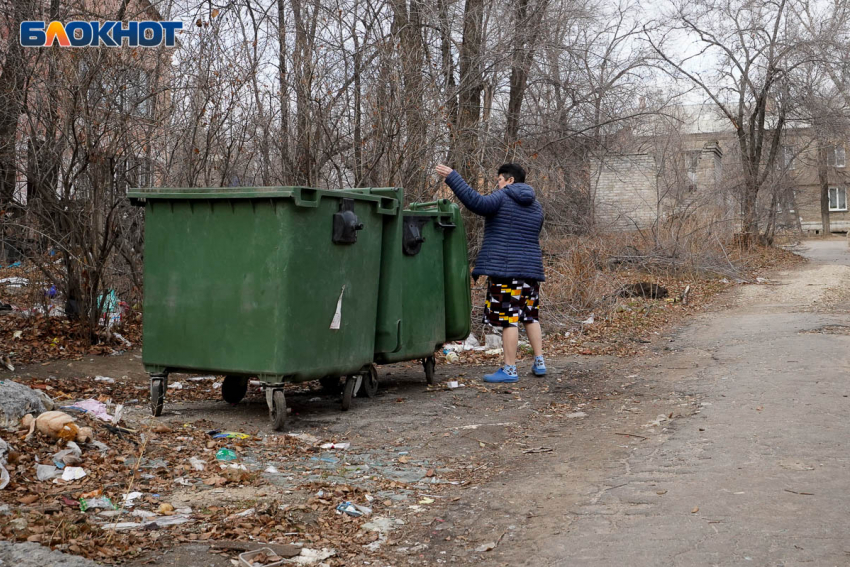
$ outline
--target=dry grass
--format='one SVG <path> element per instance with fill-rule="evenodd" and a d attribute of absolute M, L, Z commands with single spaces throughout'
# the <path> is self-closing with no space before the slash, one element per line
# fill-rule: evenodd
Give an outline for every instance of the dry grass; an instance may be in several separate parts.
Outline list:
<path fill-rule="evenodd" d="M 639 233 L 619 233 L 607 235 L 572 237 L 542 242 L 547 280 L 541 287 L 541 322 L 547 335 L 547 351 L 565 354 L 606 354 L 629 355 L 639 352 L 661 331 L 688 314 L 701 311 L 721 292 L 740 283 L 756 282 L 756 278 L 770 270 L 804 261 L 801 257 L 779 248 L 759 247 L 744 251 L 731 246 L 731 239 L 722 239 L 718 236 L 674 240 L 648 237 Z M 662 286 L 668 290 L 669 297 L 662 299 L 620 297 L 620 291 L 626 284 L 645 282 Z M 473 290 L 473 331 L 480 336 L 485 330 L 481 317 L 486 281 L 481 278 Z M 687 305 L 681 302 L 682 295 L 688 286 L 690 290 Z M 595 317 L 593 324 L 583 324 L 591 315 Z"/>

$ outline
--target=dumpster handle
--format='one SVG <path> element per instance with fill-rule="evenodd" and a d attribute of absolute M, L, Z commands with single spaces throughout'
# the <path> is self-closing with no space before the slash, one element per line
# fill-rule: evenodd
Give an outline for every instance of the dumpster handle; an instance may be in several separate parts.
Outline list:
<path fill-rule="evenodd" d="M 438 207 L 439 201 L 429 201 L 431 202 L 414 203 L 410 205 L 410 210 L 417 210 L 424 209 L 433 208 Z"/>
<path fill-rule="evenodd" d="M 398 200 L 391 198 L 385 197 L 381 197 L 379 206 L 378 206 L 376 211 L 378 214 L 391 215 L 395 215 L 397 211 L 398 207 Z"/>
<path fill-rule="evenodd" d="M 440 217 L 436 217 L 436 223 L 440 228 L 447 229 L 455 229 L 457 225 L 451 222 L 445 223 L 441 222 Z"/>
<path fill-rule="evenodd" d="M 316 189 L 303 187 L 298 187 L 293 190 L 293 198 L 296 206 L 314 208 L 318 207 L 319 200 L 321 199 L 321 196 Z"/>

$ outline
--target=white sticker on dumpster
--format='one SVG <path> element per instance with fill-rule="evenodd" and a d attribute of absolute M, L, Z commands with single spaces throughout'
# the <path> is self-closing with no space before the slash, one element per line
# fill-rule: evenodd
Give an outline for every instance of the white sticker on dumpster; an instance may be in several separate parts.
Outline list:
<path fill-rule="evenodd" d="M 343 296 L 345 289 L 346 285 L 343 285 L 337 304 L 336 310 L 331 323 L 330 328 L 332 330 L 339 330 L 341 323 L 341 309 Z"/>

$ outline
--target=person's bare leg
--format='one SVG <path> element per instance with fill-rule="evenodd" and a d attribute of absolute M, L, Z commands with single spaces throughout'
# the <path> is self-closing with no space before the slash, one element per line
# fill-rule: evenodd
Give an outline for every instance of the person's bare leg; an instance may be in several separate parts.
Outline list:
<path fill-rule="evenodd" d="M 504 355 L 505 364 L 511 366 L 516 365 L 516 358 L 518 343 L 518 327 L 509 327 L 503 328 L 502 336 Z"/>
<path fill-rule="evenodd" d="M 542 334 L 540 324 L 536 322 L 525 324 L 525 330 L 534 353 L 534 357 L 543 355 Z"/>

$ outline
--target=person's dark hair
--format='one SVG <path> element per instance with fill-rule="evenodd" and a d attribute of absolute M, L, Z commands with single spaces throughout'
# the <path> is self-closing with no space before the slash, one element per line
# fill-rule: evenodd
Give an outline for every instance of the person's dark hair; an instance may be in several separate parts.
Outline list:
<path fill-rule="evenodd" d="M 507 179 L 513 177 L 515 183 L 522 183 L 525 181 L 526 173 L 524 169 L 519 165 L 511 163 L 507 163 L 500 166 L 497 171 L 497 174 L 503 175 Z"/>

